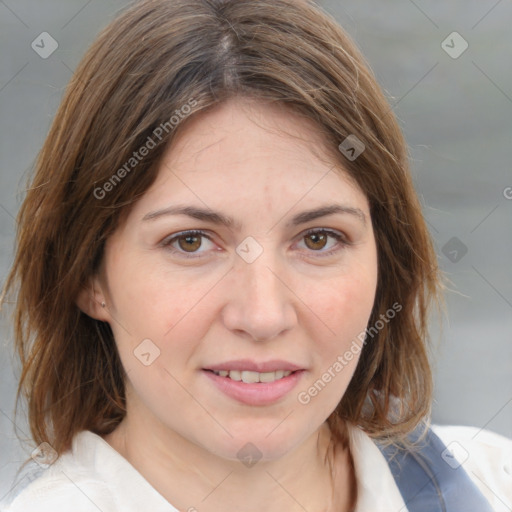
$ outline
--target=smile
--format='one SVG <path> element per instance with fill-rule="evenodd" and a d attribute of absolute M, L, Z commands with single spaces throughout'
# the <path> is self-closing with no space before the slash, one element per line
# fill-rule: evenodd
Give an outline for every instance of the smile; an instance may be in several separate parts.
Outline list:
<path fill-rule="evenodd" d="M 225 396 L 239 403 L 252 406 L 269 406 L 287 398 L 302 379 L 305 372 L 303 369 L 294 370 L 290 369 L 285 370 L 279 369 L 260 372 L 252 370 L 239 369 L 235 370 L 224 370 L 217 368 L 215 369 L 203 369 L 202 373 L 214 387 Z"/>

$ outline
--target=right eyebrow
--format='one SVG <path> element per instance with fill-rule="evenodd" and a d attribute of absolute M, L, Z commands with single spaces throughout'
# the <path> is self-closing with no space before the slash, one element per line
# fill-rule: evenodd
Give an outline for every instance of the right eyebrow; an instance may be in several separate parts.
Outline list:
<path fill-rule="evenodd" d="M 209 209 L 198 208 L 191 206 L 173 206 L 163 209 L 154 211 L 147 214 L 141 219 L 145 221 L 153 220 L 163 216 L 172 215 L 185 215 L 198 220 L 210 222 L 219 225 L 223 225 L 229 228 L 239 228 L 239 224 L 235 222 L 232 218 L 225 215 L 219 212 L 215 212 Z"/>

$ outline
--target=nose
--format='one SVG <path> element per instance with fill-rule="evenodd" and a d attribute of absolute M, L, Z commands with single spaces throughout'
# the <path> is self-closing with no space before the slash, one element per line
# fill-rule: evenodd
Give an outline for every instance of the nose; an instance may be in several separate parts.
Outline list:
<path fill-rule="evenodd" d="M 284 273 L 272 259 L 262 255 L 254 262 L 248 263 L 240 259 L 236 262 L 228 284 L 229 289 L 227 293 L 229 298 L 222 311 L 222 317 L 225 327 L 241 336 L 251 339 L 262 341 L 273 339 L 292 329 L 297 323 L 297 317 L 293 291 L 287 286 Z"/>

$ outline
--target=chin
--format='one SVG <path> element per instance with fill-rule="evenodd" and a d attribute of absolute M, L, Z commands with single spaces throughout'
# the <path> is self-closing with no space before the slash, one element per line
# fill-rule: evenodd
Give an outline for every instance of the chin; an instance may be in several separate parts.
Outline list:
<path fill-rule="evenodd" d="M 239 425 L 239 428 L 227 428 L 233 437 L 226 435 L 216 439 L 210 438 L 205 447 L 212 453 L 225 459 L 234 461 L 253 460 L 272 461 L 280 459 L 292 451 L 312 434 L 300 432 L 291 425 L 284 426 L 283 417 L 271 420 L 262 421 L 257 425 L 253 424 L 247 425 Z"/>

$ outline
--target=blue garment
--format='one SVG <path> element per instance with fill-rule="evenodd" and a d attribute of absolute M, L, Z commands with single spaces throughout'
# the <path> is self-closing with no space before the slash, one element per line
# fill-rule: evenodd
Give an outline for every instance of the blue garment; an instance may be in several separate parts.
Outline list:
<path fill-rule="evenodd" d="M 386 448 L 377 445 L 387 460 L 392 473 L 409 512 L 493 512 L 492 507 L 472 481 L 461 465 L 456 461 L 451 453 L 439 438 L 430 428 L 424 438 L 419 445 L 419 451 L 408 451 L 391 446 Z M 424 426 L 420 425 L 409 437 L 410 441 L 415 443 L 420 436 Z"/>

